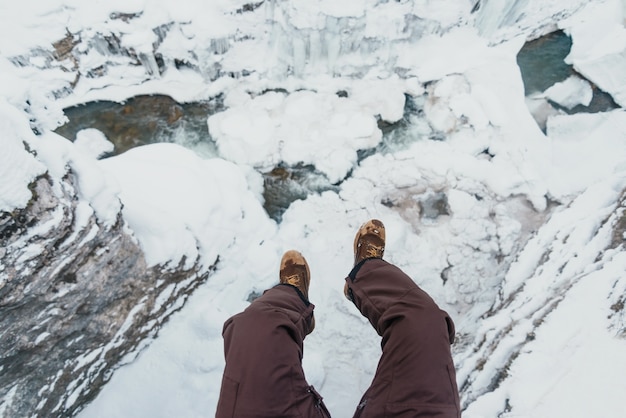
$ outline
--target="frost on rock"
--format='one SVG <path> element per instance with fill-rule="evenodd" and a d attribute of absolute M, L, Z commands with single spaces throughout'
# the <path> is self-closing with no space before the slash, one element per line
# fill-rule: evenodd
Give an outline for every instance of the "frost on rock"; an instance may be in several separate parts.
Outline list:
<path fill-rule="evenodd" d="M 566 5 L 560 0 L 517 0 L 504 2 L 496 0 L 476 0 L 473 12 L 475 16 L 475 26 L 482 35 L 495 41 L 500 41 L 513 38 L 523 34 L 529 39 L 534 39 L 544 34 L 554 30 L 555 22 L 574 14 L 590 2 L 583 0 L 568 1 Z"/>
<path fill-rule="evenodd" d="M 12 179 L 0 181 L 0 211 L 9 211 L 16 207 L 24 207 L 31 198 L 32 194 L 28 186 L 37 176 L 43 174 L 45 167 L 26 150 L 22 142 L 33 136 L 28 126 L 20 123 L 24 118 L 22 114 L 1 99 L 0 100 L 0 130 L 5 137 L 2 143 L 3 150 L 0 154 L 0 179 Z"/>
<path fill-rule="evenodd" d="M 608 0 L 604 2 L 589 2 L 583 13 L 574 16 L 559 23 L 559 26 L 569 32 L 573 41 L 572 50 L 566 59 L 567 63 L 572 64 L 577 71 L 604 91 L 610 94 L 617 104 L 623 107 L 626 103 L 626 29 L 624 22 L 626 15 L 626 10 L 621 0 Z"/>
<path fill-rule="evenodd" d="M 598 184 L 584 192 L 567 207 L 560 207 L 529 241 L 508 270 L 500 289 L 498 299 L 489 311 L 485 313 L 475 336 L 473 349 L 460 352 L 456 358 L 459 370 L 458 375 L 463 404 L 468 416 L 480 416 L 480 411 L 485 411 L 497 404 L 501 413 L 506 402 L 523 407 L 525 391 L 511 390 L 512 385 L 520 384 L 511 370 L 524 367 L 524 359 L 532 354 L 534 345 L 550 344 L 551 338 L 566 347 L 568 342 L 560 340 L 566 333 L 561 330 L 539 338 L 539 333 L 545 333 L 543 325 L 561 310 L 561 304 L 565 301 L 577 299 L 569 296 L 579 284 L 585 281 L 590 282 L 594 272 L 623 268 L 623 252 L 613 253 L 605 251 L 610 244 L 616 223 L 622 212 L 615 203 L 619 197 L 612 185 Z M 612 301 L 607 299 L 599 289 L 596 296 L 590 295 L 585 304 L 579 304 L 577 310 L 584 313 L 580 307 L 612 304 L 614 324 L 619 324 L 620 297 L 614 291 Z M 605 273 L 601 276 L 617 278 L 616 287 L 623 286 L 620 273 Z M 603 326 L 595 328 L 599 333 L 609 327 L 605 319 Z M 563 322 L 556 322 L 554 326 L 563 327 Z M 577 347 L 567 347 L 576 354 Z M 579 324 L 582 331 L 586 324 Z M 624 187 L 622 182 L 617 188 Z"/>
<path fill-rule="evenodd" d="M 615 282 L 609 295 L 610 311 L 609 319 L 610 323 L 610 329 L 614 331 L 616 335 L 621 338 L 626 339 L 626 279 L 622 273 L 618 273 L 615 278 Z M 609 258 L 614 255 L 615 259 L 623 259 L 622 263 L 626 262 L 626 252 L 623 250 L 626 245 L 626 192 L 621 197 L 617 209 L 608 221 L 613 226 L 613 232 L 610 247 L 618 252 L 609 252 Z"/>
<path fill-rule="evenodd" d="M 197 264 L 187 270 L 181 268 L 164 271 L 159 265 L 148 269 L 142 251 L 130 236 L 124 232 L 121 216 L 114 225 L 106 227 L 99 224 L 89 207 L 78 203 L 74 186 L 74 175 L 70 171 L 64 180 L 56 181 L 46 174 L 32 184 L 33 198 L 25 208 L 1 213 L 0 288 L 0 329 L 3 336 L 0 343 L 0 417 L 32 416 L 72 416 L 97 394 L 123 359 L 128 362 L 173 312 L 180 308 L 189 294 L 208 277 L 210 269 L 200 273 Z M 145 323 L 151 323 L 150 327 L 141 327 Z M 167 288 L 168 294 L 161 294 Z"/>

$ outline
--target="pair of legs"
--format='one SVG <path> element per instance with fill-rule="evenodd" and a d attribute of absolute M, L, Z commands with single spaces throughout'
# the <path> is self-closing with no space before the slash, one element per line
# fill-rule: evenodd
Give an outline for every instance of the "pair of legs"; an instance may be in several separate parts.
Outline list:
<path fill-rule="evenodd" d="M 385 228 L 379 220 L 370 220 L 359 229 L 354 240 L 355 264 L 345 281 L 344 293 L 367 319 L 382 338 L 382 354 L 372 383 L 357 406 L 354 418 L 410 417 L 460 418 L 459 398 L 450 346 L 454 340 L 454 324 L 448 315 L 409 277 L 396 267 L 383 260 L 385 241 Z M 313 304 L 308 301 L 310 275 L 306 260 L 297 251 L 287 251 L 281 260 L 280 285 L 268 290 L 245 310 L 227 320 L 223 330 L 226 363 L 216 418 L 279 417 L 330 417 L 320 395 L 306 381 L 301 365 L 304 339 L 314 328 Z"/>

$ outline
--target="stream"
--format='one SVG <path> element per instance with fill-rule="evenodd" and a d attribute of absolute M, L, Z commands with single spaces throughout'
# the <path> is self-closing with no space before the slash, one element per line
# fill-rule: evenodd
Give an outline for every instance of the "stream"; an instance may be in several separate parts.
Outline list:
<path fill-rule="evenodd" d="M 134 97 L 122 103 L 107 101 L 92 102 L 64 109 L 69 122 L 57 129 L 57 133 L 73 141 L 78 131 L 88 128 L 101 130 L 116 147 L 110 156 L 122 153 L 133 147 L 160 142 L 177 143 L 196 152 L 202 158 L 219 157 L 218 149 L 208 130 L 207 117 L 224 109 L 221 96 L 205 102 L 179 103 L 168 96 L 158 95 L 145 95 Z M 564 80 L 575 73 L 574 69 L 563 61 L 571 49 L 571 39 L 561 31 L 557 31 L 525 44 L 517 57 L 525 87 L 526 95 L 544 91 L 553 84 Z M 281 164 L 262 174 L 264 179 L 264 208 L 272 219 L 280 222 L 283 214 L 293 201 L 306 198 L 309 194 L 338 189 L 339 184 L 331 184 L 327 178 L 310 165 L 290 166 Z M 426 139 L 442 140 L 441 133 L 433 131 L 423 116 L 424 97 L 407 97 L 403 119 L 391 125 L 380 121 L 379 126 L 383 133 L 383 139 L 377 147 L 358 151 L 359 161 L 373 154 L 399 151 L 417 140 Z M 604 111 L 618 107 L 609 95 L 592 86 L 594 91 L 593 99 L 589 107 L 579 106 L 571 110 L 559 109 L 568 113 Z"/>

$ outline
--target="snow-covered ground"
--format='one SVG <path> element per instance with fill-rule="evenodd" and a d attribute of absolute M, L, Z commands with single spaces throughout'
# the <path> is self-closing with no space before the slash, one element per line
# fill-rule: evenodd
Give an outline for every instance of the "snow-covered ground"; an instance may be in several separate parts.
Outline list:
<path fill-rule="evenodd" d="M 343 279 L 351 267 L 353 234 L 362 222 L 374 216 L 386 222 L 388 239 L 386 257 L 409 273 L 455 319 L 460 337 L 454 351 L 466 417 L 624 417 L 626 409 L 620 395 L 626 388 L 626 349 L 624 313 L 616 309 L 626 287 L 624 251 L 610 248 L 616 209 L 626 185 L 626 114 L 623 109 L 597 114 L 560 115 L 549 118 L 544 136 L 527 108 L 516 55 L 528 36 L 559 27 L 572 35 L 573 49 L 568 59 L 581 74 L 624 104 L 626 64 L 626 1 L 516 0 L 507 8 L 486 0 L 474 14 L 472 1 L 289 0 L 261 2 L 258 7 L 239 0 L 166 2 L 41 0 L 0 4 L 0 117 L 2 152 L 0 156 L 0 211 L 26 206 L 30 195 L 27 184 L 46 170 L 59 179 L 70 169 L 78 176 L 80 198 L 89 203 L 102 223 L 113 223 L 120 210 L 152 265 L 200 259 L 208 267 L 219 257 L 219 268 L 134 361 L 120 369 L 80 417 L 213 417 L 219 392 L 223 362 L 221 328 L 224 320 L 246 307 L 249 296 L 276 284 L 281 253 L 294 247 L 304 254 L 312 268 L 311 301 L 316 304 L 316 331 L 306 339 L 304 362 L 307 379 L 321 392 L 334 417 L 349 417 L 373 376 L 380 352 L 378 335 L 342 295 Z M 107 160 L 97 158 L 111 146 L 99 132 L 87 131 L 74 144 L 51 132 L 64 121 L 63 107 L 98 99 L 122 101 L 136 94 L 168 94 L 180 101 L 207 99 L 223 93 L 226 110 L 207 119 L 209 129 L 217 144 L 220 157 L 205 159 L 175 144 L 142 146 Z M 340 188 L 293 202 L 278 225 L 263 212 L 261 172 L 281 162 L 312 164 Z M 405 95 L 424 98 L 424 118 L 407 131 L 416 140 L 390 153 L 373 155 L 357 165 L 357 150 L 374 147 L 383 139 L 376 118 L 393 124 L 403 117 Z M 589 102 L 589 84 L 573 78 L 544 93 L 563 105 Z M 80 60 L 54 60 L 52 43 L 65 38 L 68 32 L 79 35 Z M 104 47 L 104 35 L 117 35 L 121 47 L 135 50 L 138 62 Z M 427 207 L 445 195 L 445 210 L 431 217 Z M 154 44 L 165 63 L 162 75 L 153 54 Z M 443 142 L 427 139 L 432 131 L 445 134 Z M 175 67 L 174 60 L 186 60 L 194 65 Z M 85 76 L 96 68 L 105 68 L 99 76 Z M 167 36 L 152 29 L 167 27 Z"/>

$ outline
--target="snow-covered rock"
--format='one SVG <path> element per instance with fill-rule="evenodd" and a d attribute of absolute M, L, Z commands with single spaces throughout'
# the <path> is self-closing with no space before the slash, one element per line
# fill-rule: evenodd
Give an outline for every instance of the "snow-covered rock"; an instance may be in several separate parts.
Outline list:
<path fill-rule="evenodd" d="M 88 202 L 78 199 L 73 184 L 76 176 L 71 172 L 66 179 L 56 180 L 45 174 L 29 185 L 34 195 L 24 208 L 2 213 L 0 220 L 2 249 L 0 253 L 0 327 L 3 336 L 0 343 L 0 399 L 0 415 L 8 417 L 27 416 L 73 416 L 109 379 L 114 369 L 132 360 L 148 338 L 153 337 L 168 317 L 183 306 L 188 295 L 208 278 L 209 269 L 201 269 L 197 263 L 185 268 L 167 270 L 159 265 L 148 267 L 142 250 L 125 228 L 120 215 L 114 225 L 100 224 Z"/>

